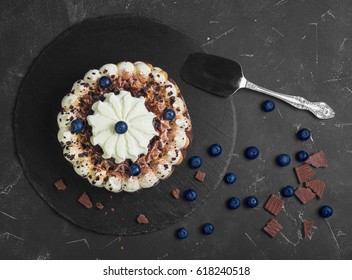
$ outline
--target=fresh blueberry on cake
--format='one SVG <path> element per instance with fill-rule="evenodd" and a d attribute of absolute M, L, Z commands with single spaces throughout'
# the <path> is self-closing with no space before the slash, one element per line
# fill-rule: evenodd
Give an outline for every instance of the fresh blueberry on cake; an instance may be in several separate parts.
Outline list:
<path fill-rule="evenodd" d="M 150 64 L 138 61 L 134 63 L 128 62 L 123 62 L 116 64 L 107 64 L 98 69 L 88 70 L 83 79 L 75 82 L 70 93 L 63 98 L 57 120 L 59 126 L 58 139 L 63 149 L 63 155 L 72 164 L 75 171 L 93 185 L 99 187 L 103 187 L 112 192 L 133 192 L 143 188 L 150 188 L 171 175 L 175 166 L 181 163 L 185 155 L 185 151 L 191 140 L 191 122 L 185 102 L 178 87 L 165 71 Z"/>

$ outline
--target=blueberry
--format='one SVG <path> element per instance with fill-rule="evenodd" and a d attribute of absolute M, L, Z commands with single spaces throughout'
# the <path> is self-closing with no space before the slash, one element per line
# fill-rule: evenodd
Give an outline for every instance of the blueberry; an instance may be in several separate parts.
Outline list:
<path fill-rule="evenodd" d="M 296 157 L 297 161 L 302 162 L 303 162 L 308 159 L 309 156 L 307 152 L 302 150 L 302 151 L 297 152 Z"/>
<path fill-rule="evenodd" d="M 230 172 L 231 173 L 227 173 L 224 177 L 224 181 L 228 184 L 232 184 L 235 183 L 237 178 L 235 174 Z"/>
<path fill-rule="evenodd" d="M 183 239 L 187 238 L 188 236 L 188 231 L 184 228 L 179 228 L 176 232 L 177 237 L 182 240 Z"/>
<path fill-rule="evenodd" d="M 253 208 L 257 206 L 258 204 L 258 199 L 254 196 L 248 196 L 246 200 L 246 204 L 249 208 Z"/>
<path fill-rule="evenodd" d="M 123 121 L 120 121 L 115 124 L 115 129 L 116 133 L 120 134 L 124 134 L 126 131 L 127 133 L 128 127 L 127 123 Z"/>
<path fill-rule="evenodd" d="M 328 218 L 328 217 L 332 216 L 333 212 L 333 211 L 332 207 L 328 206 L 329 205 L 326 205 L 322 206 L 319 210 L 319 215 L 324 218 Z"/>
<path fill-rule="evenodd" d="M 236 197 L 232 197 L 227 200 L 227 205 L 229 209 L 235 209 L 239 208 L 241 203 L 240 204 L 240 199 Z"/>
<path fill-rule="evenodd" d="M 110 87 L 111 83 L 111 79 L 110 78 L 106 76 L 102 76 L 99 81 L 99 86 L 102 88 L 106 88 Z"/>
<path fill-rule="evenodd" d="M 204 234 L 208 234 L 208 235 L 213 233 L 214 232 L 214 228 L 213 224 L 209 223 L 207 223 L 203 225 L 202 230 Z"/>
<path fill-rule="evenodd" d="M 306 128 L 304 128 L 300 129 L 297 133 L 297 136 L 300 141 L 305 141 L 309 139 L 311 135 L 311 134 L 310 130 Z"/>
<path fill-rule="evenodd" d="M 294 195 L 294 191 L 295 191 L 293 187 L 291 186 L 287 186 L 281 189 L 281 193 L 283 197 L 292 197 Z"/>
<path fill-rule="evenodd" d="M 191 157 L 189 162 L 190 162 L 191 169 L 192 168 L 198 168 L 202 165 L 202 161 L 201 157 L 197 156 L 193 156 L 194 157 Z"/>
<path fill-rule="evenodd" d="M 82 121 L 83 120 L 76 119 L 71 122 L 71 131 L 75 133 L 79 133 L 83 131 L 84 125 Z"/>
<path fill-rule="evenodd" d="M 166 120 L 172 121 L 172 119 L 173 121 L 176 115 L 174 110 L 170 109 L 166 109 L 163 114 L 163 118 Z"/>
<path fill-rule="evenodd" d="M 258 148 L 254 146 L 249 146 L 251 147 L 246 148 L 245 153 L 244 153 L 246 158 L 252 160 L 257 158 L 259 154 L 259 152 Z"/>
<path fill-rule="evenodd" d="M 195 201 L 197 198 L 197 194 L 195 190 L 193 189 L 188 189 L 186 192 L 185 190 L 184 197 L 187 201 Z"/>
<path fill-rule="evenodd" d="M 141 173 L 141 169 L 139 165 L 137 164 L 131 164 L 128 170 L 130 175 L 133 176 L 137 176 Z"/>
<path fill-rule="evenodd" d="M 291 159 L 289 155 L 287 154 L 280 154 L 277 158 L 276 160 L 278 165 L 280 166 L 284 166 L 282 167 L 289 165 L 291 161 Z"/>
<path fill-rule="evenodd" d="M 263 111 L 268 112 L 270 112 L 274 110 L 275 108 L 275 103 L 271 100 L 266 100 L 262 103 L 262 107 Z"/>
<path fill-rule="evenodd" d="M 210 146 L 208 150 L 210 156 L 215 157 L 219 156 L 222 152 L 222 147 L 218 144 L 214 144 Z"/>

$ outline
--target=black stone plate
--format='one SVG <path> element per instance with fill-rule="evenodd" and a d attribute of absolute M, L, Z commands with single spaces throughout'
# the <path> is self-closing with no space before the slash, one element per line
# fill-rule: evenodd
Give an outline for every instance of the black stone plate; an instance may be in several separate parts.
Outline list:
<path fill-rule="evenodd" d="M 67 30 L 46 47 L 32 65 L 21 86 L 15 113 L 15 131 L 18 154 L 27 178 L 40 196 L 59 214 L 79 226 L 101 233 L 127 235 L 146 233 L 166 227 L 183 219 L 204 203 L 208 195 L 214 191 L 220 183 L 229 163 L 233 151 L 236 133 L 236 122 L 232 100 L 209 94 L 187 84 L 180 78 L 180 70 L 185 57 L 190 53 L 203 50 L 197 43 L 178 31 L 166 25 L 136 16 L 116 16 L 98 18 L 85 21 Z M 84 76 L 89 69 L 98 68 L 107 63 L 116 63 L 120 61 L 146 61 L 167 71 L 180 87 L 188 107 L 192 122 L 194 141 L 187 151 L 188 155 L 182 164 L 176 168 L 173 175 L 153 188 L 133 193 L 125 193 L 113 194 L 104 189 L 95 188 L 75 173 L 72 166 L 64 159 L 61 148 L 56 137 L 58 129 L 56 119 L 63 96 L 70 91 L 73 83 Z M 201 170 L 207 173 L 205 182 L 201 183 L 194 179 L 195 170 L 190 169 L 187 163 L 191 155 L 200 155 L 203 159 Z M 194 187 L 198 192 L 198 200 L 189 203 L 183 199 L 174 199 L 170 193 L 175 186 L 183 190 Z M 87 192 L 93 202 L 100 202 L 105 205 L 104 210 L 84 208 L 77 200 L 83 192 Z M 213 143 L 221 143 L 224 153 L 216 159 L 207 155 L 207 147 Z M 68 186 L 65 191 L 58 191 L 53 183 L 61 177 Z M 149 224 L 144 225 L 136 223 L 136 217 L 141 213 L 145 214 L 149 220 Z"/>

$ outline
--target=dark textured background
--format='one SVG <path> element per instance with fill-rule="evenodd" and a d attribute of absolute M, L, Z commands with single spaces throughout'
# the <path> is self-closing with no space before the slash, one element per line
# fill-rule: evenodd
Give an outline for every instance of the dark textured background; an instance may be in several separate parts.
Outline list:
<path fill-rule="evenodd" d="M 35 1 L 0 1 L 0 82 L 1 86 L 0 121 L 1 126 L 0 153 L 0 259 L 133 259 L 137 258 L 168 259 L 352 259 L 352 226 L 350 201 L 352 193 L 351 167 L 352 159 L 352 119 L 350 111 L 352 92 L 351 76 L 352 36 L 352 5 L 350 1 L 295 1 L 291 0 L 259 1 Z M 316 119 L 308 112 L 300 111 L 278 101 L 275 112 L 265 114 L 259 108 L 265 96 L 245 90 L 238 92 L 233 98 L 237 113 L 238 131 L 235 152 L 229 169 L 238 175 L 237 183 L 230 186 L 223 184 L 210 197 L 204 206 L 180 223 L 150 234 L 131 237 L 122 237 L 96 234 L 76 227 L 59 216 L 37 195 L 24 176 L 15 152 L 13 126 L 13 111 L 19 86 L 30 65 L 43 48 L 65 29 L 87 18 L 120 13 L 132 13 L 154 18 L 179 29 L 198 41 L 207 52 L 231 58 L 241 62 L 248 80 L 265 87 L 285 93 L 303 96 L 312 101 L 326 101 L 336 112 L 335 119 L 323 121 Z M 330 165 L 328 169 L 317 171 L 317 176 L 325 181 L 327 186 L 323 199 L 313 201 L 304 207 L 294 198 L 287 200 L 278 220 L 285 228 L 273 241 L 261 229 L 270 216 L 262 207 L 268 196 L 287 184 L 297 184 L 292 168 L 296 165 L 295 160 L 287 169 L 275 166 L 274 157 L 283 151 L 292 155 L 301 148 L 311 152 L 321 149 L 325 151 Z M 261 200 L 257 209 L 241 208 L 235 211 L 226 210 L 224 203 L 228 197 L 235 195 L 242 198 L 254 193 Z M 243 149 L 250 145 L 257 145 L 262 153 L 257 160 L 249 162 L 243 158 Z M 296 141 L 295 133 L 300 126 L 312 129 L 313 139 L 304 143 Z M 304 219 L 314 219 L 316 223 L 311 237 L 303 239 L 301 223 Z M 327 220 L 318 217 L 317 210 L 322 204 L 330 204 L 335 210 L 334 216 Z M 209 237 L 201 234 L 200 227 L 203 222 L 213 222 L 217 231 Z M 180 226 L 188 227 L 190 237 L 182 242 L 175 239 L 174 232 Z"/>

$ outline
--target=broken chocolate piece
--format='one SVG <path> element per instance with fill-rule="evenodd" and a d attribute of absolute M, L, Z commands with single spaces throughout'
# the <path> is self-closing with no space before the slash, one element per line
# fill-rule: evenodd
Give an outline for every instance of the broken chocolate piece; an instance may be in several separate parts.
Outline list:
<path fill-rule="evenodd" d="M 172 190 L 172 196 L 176 199 L 178 199 L 180 195 L 180 189 L 176 188 Z"/>
<path fill-rule="evenodd" d="M 303 233 L 304 237 L 307 237 L 310 233 L 313 227 L 314 223 L 314 221 L 312 220 L 310 221 L 304 221 L 303 224 Z"/>
<path fill-rule="evenodd" d="M 264 207 L 265 209 L 275 216 L 277 216 L 280 212 L 284 203 L 284 201 L 277 196 L 275 195 L 271 195 L 268 200 Z"/>
<path fill-rule="evenodd" d="M 298 166 L 294 168 L 299 182 L 301 184 L 307 181 L 316 174 L 314 170 L 307 164 L 303 164 L 303 165 Z"/>
<path fill-rule="evenodd" d="M 281 224 L 275 220 L 276 219 L 271 218 L 263 229 L 271 238 L 274 238 L 283 228 Z"/>
<path fill-rule="evenodd" d="M 89 197 L 86 193 L 85 191 L 81 196 L 78 201 L 87 208 L 92 208 L 93 205 Z"/>
<path fill-rule="evenodd" d="M 198 181 L 203 182 L 205 179 L 206 173 L 205 173 L 201 171 L 197 171 L 195 175 L 195 177 Z"/>
<path fill-rule="evenodd" d="M 324 168 L 328 167 L 328 165 L 327 160 L 323 151 L 321 150 L 317 152 L 310 155 L 308 159 L 304 162 L 311 165 L 317 168 Z"/>
<path fill-rule="evenodd" d="M 313 191 L 320 199 L 323 195 L 323 194 L 325 187 L 325 183 L 322 181 L 318 179 L 314 179 L 314 180 L 309 181 L 305 183 L 305 186 L 308 187 L 313 190 Z"/>
<path fill-rule="evenodd" d="M 295 192 L 295 196 L 300 200 L 302 204 L 306 204 L 315 198 L 316 196 L 312 191 L 310 188 L 302 187 L 298 187 Z"/>
<path fill-rule="evenodd" d="M 104 205 L 102 203 L 98 202 L 97 202 L 95 206 L 96 206 L 96 208 L 100 209 L 100 210 L 104 208 Z"/>
<path fill-rule="evenodd" d="M 62 179 L 58 180 L 58 181 L 54 183 L 55 187 L 59 190 L 64 190 L 66 189 L 66 185 L 64 183 Z"/>
<path fill-rule="evenodd" d="M 137 218 L 137 222 L 140 224 L 148 224 L 149 222 L 145 215 L 144 214 L 140 214 Z"/>

